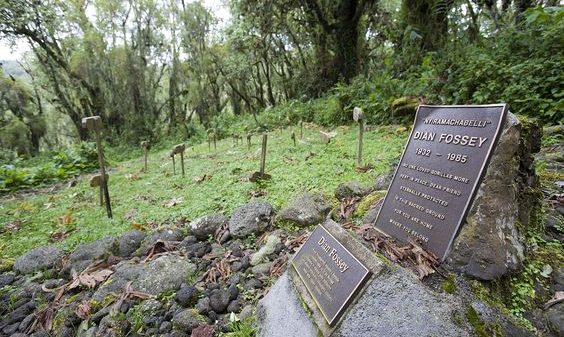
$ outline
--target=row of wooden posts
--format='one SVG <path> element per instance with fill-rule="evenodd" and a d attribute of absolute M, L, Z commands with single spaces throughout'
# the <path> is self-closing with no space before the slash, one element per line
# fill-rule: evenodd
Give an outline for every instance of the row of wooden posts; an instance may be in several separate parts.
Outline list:
<path fill-rule="evenodd" d="M 100 132 L 102 124 L 99 116 L 82 118 L 82 127 L 95 133 L 98 158 L 100 167 L 99 174 L 93 177 L 90 182 L 92 187 L 100 186 L 100 206 L 105 205 L 108 217 L 112 219 L 112 212 L 108 188 L 108 176 L 105 170 L 104 159 L 100 136 Z M 353 119 L 359 124 L 359 131 L 357 155 L 357 165 L 361 167 L 362 161 L 364 122 L 364 118 L 362 110 L 356 106 L 353 111 Z M 267 179 L 270 177 L 265 171 L 267 144 L 267 133 L 262 133 L 261 156 L 259 171 L 253 174 L 254 179 Z M 185 177 L 184 154 L 186 148 L 185 144 L 176 144 L 168 155 L 172 158 L 173 166 L 173 174 L 176 174 L 175 156 L 180 155 L 182 177 Z M 144 154 L 144 172 L 148 172 L 148 153 L 151 144 L 147 141 L 142 141 L 139 145 L 143 148 Z M 217 139 L 215 133 L 208 139 L 208 146 L 211 151 L 212 141 L 215 149 L 217 148 Z M 235 145 L 239 145 L 239 139 L 242 144 L 242 137 L 237 135 L 233 135 L 233 140 Z M 320 131 L 322 137 L 326 138 L 328 144 L 333 136 L 327 133 Z M 303 122 L 300 120 L 300 139 L 303 139 Z M 296 147 L 296 135 L 293 130 L 290 137 Z M 247 134 L 247 144 L 250 150 L 251 144 L 251 134 Z"/>

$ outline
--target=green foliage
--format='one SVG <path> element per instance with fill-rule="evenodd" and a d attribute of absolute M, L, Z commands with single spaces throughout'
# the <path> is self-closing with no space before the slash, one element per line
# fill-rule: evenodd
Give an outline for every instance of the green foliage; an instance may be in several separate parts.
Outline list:
<path fill-rule="evenodd" d="M 548 287 L 553 268 L 560 266 L 564 263 L 564 251 L 562 243 L 558 242 L 547 243 L 537 249 L 527 260 L 522 270 L 519 274 L 512 277 L 510 286 L 511 296 L 511 302 L 510 307 L 511 313 L 517 317 L 522 317 L 523 313 L 537 304 L 543 304 L 549 299 L 546 294 L 538 294 L 536 290 L 544 287 Z"/>
<path fill-rule="evenodd" d="M 19 155 L 30 154 L 32 145 L 30 139 L 31 134 L 26 124 L 16 118 L 12 118 L 9 123 L 0 129 L 0 146 L 10 149 L 14 151 Z"/>
<path fill-rule="evenodd" d="M 25 167 L 25 161 L 16 161 L 11 164 L 5 164 L 0 167 L 0 193 L 14 191 L 23 188 L 38 186 L 66 179 L 84 172 L 92 171 L 98 164 L 97 153 L 96 155 L 95 144 L 91 143 L 82 142 L 64 151 L 54 154 L 51 159 L 32 167 Z"/>
<path fill-rule="evenodd" d="M 256 318 L 253 316 L 248 317 L 243 320 L 237 319 L 235 315 L 232 314 L 229 325 L 230 332 L 220 334 L 221 337 L 253 337 L 256 335 L 256 331 L 255 322 Z"/>
<path fill-rule="evenodd" d="M 549 12 L 541 8 L 529 9 L 525 14 L 528 20 L 521 26 L 508 26 L 496 34 L 483 39 L 480 44 L 472 44 L 452 43 L 435 53 L 429 53 L 418 66 L 413 66 L 405 81 L 416 84 L 410 88 L 411 94 L 425 96 L 430 103 L 455 104 L 484 104 L 498 102 L 508 102 L 512 112 L 538 118 L 549 123 L 563 122 L 564 94 L 560 88 L 564 78 L 561 70 L 564 63 L 564 57 L 561 51 L 561 37 L 564 32 L 564 11 Z"/>

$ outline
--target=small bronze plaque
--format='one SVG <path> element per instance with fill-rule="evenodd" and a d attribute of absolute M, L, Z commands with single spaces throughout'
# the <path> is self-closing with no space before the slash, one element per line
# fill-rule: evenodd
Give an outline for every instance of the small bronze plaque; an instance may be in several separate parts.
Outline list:
<path fill-rule="evenodd" d="M 501 130 L 507 110 L 506 104 L 479 106 L 420 106 L 417 111 L 413 129 L 383 204 L 376 221 L 376 227 L 387 234 L 405 242 L 410 238 L 419 240 L 424 248 L 436 254 L 442 261 L 446 257 L 455 236 L 471 204 Z"/>
<path fill-rule="evenodd" d="M 368 278 L 370 271 L 357 259 L 335 238 L 320 224 L 310 236 L 293 258 L 292 265 L 295 269 L 330 326 L 336 322 L 358 291 Z"/>

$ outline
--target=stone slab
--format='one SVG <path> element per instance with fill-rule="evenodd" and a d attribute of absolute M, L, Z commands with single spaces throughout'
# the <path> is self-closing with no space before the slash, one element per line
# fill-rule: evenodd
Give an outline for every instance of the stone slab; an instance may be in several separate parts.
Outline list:
<path fill-rule="evenodd" d="M 464 306 L 451 295 L 434 293 L 423 284 L 410 272 L 399 267 L 385 263 L 352 237 L 335 222 L 328 220 L 322 225 L 362 262 L 374 274 L 335 326 L 328 325 L 302 281 L 293 270 L 289 269 L 276 283 L 264 299 L 259 302 L 257 313 L 259 328 L 257 336 L 264 337 L 291 337 L 348 336 L 354 337 L 367 336 L 472 336 L 471 329 L 464 319 Z"/>

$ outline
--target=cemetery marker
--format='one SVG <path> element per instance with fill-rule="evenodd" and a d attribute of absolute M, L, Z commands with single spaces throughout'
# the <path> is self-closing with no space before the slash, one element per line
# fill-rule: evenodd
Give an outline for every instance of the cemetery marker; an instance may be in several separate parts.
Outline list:
<path fill-rule="evenodd" d="M 360 167 L 362 166 L 362 160 L 363 142 L 364 122 L 364 118 L 363 113 L 361 109 L 357 107 L 356 106 L 353 110 L 353 117 L 354 121 L 358 122 L 359 126 L 359 132 L 357 156 L 357 166 Z"/>
<path fill-rule="evenodd" d="M 260 167 L 260 172 L 261 178 L 264 174 L 265 170 L 265 164 L 267 145 L 267 135 L 265 132 L 262 136 L 261 156 Z"/>
<path fill-rule="evenodd" d="M 184 158 L 185 144 L 178 144 L 173 147 L 173 148 L 170 154 L 171 159 L 172 157 L 173 165 L 173 173 L 176 174 L 175 169 L 175 155 L 180 153 L 181 161 L 182 177 L 186 176 L 185 175 L 184 162 Z"/>
<path fill-rule="evenodd" d="M 144 172 L 146 173 L 148 169 L 147 166 L 147 162 L 148 150 L 150 149 L 150 145 L 149 141 L 142 141 L 140 144 L 141 146 L 144 150 Z"/>
<path fill-rule="evenodd" d="M 295 148 L 296 146 L 296 136 L 294 131 L 292 131 L 291 134 L 291 139 L 293 140 L 293 144 Z"/>
<path fill-rule="evenodd" d="M 110 218 L 112 218 L 112 213 L 108 188 L 105 170 L 104 163 L 102 145 L 101 147 L 100 131 L 102 124 L 100 116 L 94 116 L 82 118 L 82 127 L 87 129 L 89 131 L 94 131 L 96 140 L 97 151 L 100 168 L 100 185 L 103 190 L 104 194 L 104 199 L 106 207 L 107 215 Z"/>
<path fill-rule="evenodd" d="M 320 224 L 312 233 L 293 258 L 291 263 L 317 305 L 330 327 L 335 323 L 358 292 L 366 282 L 371 274 L 369 270 L 328 231 Z"/>
<path fill-rule="evenodd" d="M 251 134 L 247 134 L 246 138 L 247 138 L 248 149 L 252 148 L 251 147 L 251 136 L 252 138 Z"/>
<path fill-rule="evenodd" d="M 263 133 L 262 138 L 261 153 L 260 166 L 259 171 L 252 174 L 249 180 L 253 182 L 255 182 L 261 180 L 267 180 L 271 178 L 271 176 L 270 175 L 265 173 L 266 149 L 267 151 L 267 133 Z"/>
<path fill-rule="evenodd" d="M 418 109 L 411 134 L 382 206 L 375 223 L 378 229 L 402 241 L 417 240 L 425 248 L 444 260 L 459 229 L 468 211 L 502 129 L 503 124 L 508 108 L 506 104 L 473 106 L 435 106 L 421 105 Z"/>

